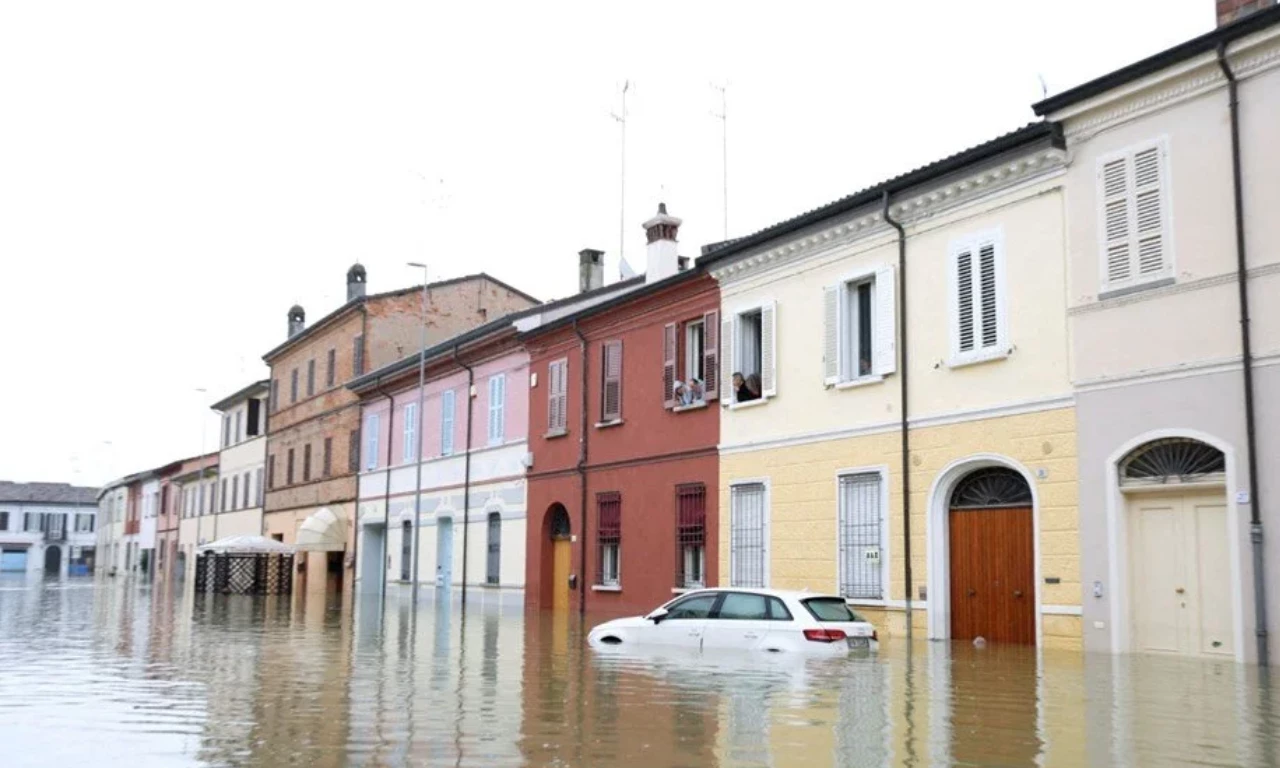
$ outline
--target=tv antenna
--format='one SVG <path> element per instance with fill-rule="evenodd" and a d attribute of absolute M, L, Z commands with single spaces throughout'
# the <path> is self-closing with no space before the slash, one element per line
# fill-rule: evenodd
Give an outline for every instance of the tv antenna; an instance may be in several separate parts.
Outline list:
<path fill-rule="evenodd" d="M 722 122 L 722 167 L 723 199 L 723 240 L 729 240 L 728 207 L 727 155 L 727 94 L 728 82 L 726 81 L 722 86 L 712 82 L 711 87 L 720 92 L 720 111 L 710 113 L 717 118 Z"/>
<path fill-rule="evenodd" d="M 620 147 L 620 197 L 619 201 L 620 209 L 619 258 L 621 264 L 625 256 L 625 193 L 626 143 L 626 124 L 627 118 L 626 99 L 630 86 L 630 81 L 626 79 L 621 90 L 621 110 L 616 113 L 611 113 L 611 117 L 619 123 L 621 136 Z"/>

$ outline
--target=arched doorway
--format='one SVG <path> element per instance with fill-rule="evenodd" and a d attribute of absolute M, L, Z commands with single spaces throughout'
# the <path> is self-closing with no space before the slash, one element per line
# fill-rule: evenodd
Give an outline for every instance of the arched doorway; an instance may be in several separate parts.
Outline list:
<path fill-rule="evenodd" d="M 1182 655 L 1233 656 L 1236 642 L 1233 610 L 1231 532 L 1226 494 L 1226 458 L 1220 449 L 1190 437 L 1169 437 L 1148 441 L 1126 453 L 1117 466 L 1118 485 L 1123 498 L 1128 615 L 1131 650 Z"/>
<path fill-rule="evenodd" d="M 950 638 L 960 640 L 983 638 L 988 642 L 1034 645 L 1036 641 L 1035 557 L 1033 503 L 1030 486 L 1020 472 L 1004 466 L 992 466 L 970 471 L 955 484 L 949 496 L 947 511 L 950 626 Z"/>
<path fill-rule="evenodd" d="M 544 543 L 543 578 L 549 581 L 551 596 L 550 605 L 557 611 L 568 611 L 570 600 L 571 542 L 571 522 L 568 512 L 562 504 L 556 502 L 548 510 L 544 522 L 545 534 Z"/>
<path fill-rule="evenodd" d="M 59 575 L 61 571 L 61 565 L 62 555 L 60 547 L 55 545 L 51 545 L 45 548 L 44 557 L 44 570 L 47 575 Z"/>

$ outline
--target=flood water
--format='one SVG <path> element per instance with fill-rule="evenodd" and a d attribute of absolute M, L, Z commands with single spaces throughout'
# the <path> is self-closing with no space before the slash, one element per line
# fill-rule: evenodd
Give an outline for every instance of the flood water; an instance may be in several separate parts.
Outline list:
<path fill-rule="evenodd" d="M 6 766 L 598 766 L 1029 766 L 1124 765 L 1270 766 L 1280 758 L 1280 714 L 1258 669 L 1227 662 L 1100 656 L 938 643 L 885 643 L 879 654 L 825 662 L 752 655 L 601 655 L 586 648 L 576 617 L 524 614 L 519 595 L 472 591 L 466 610 L 425 590 L 415 615 L 407 592 L 391 586 L 385 609 L 374 599 L 310 597 L 305 600 L 176 597 L 161 585 L 69 580 L 50 584 L 0 581 L 0 765 Z"/>

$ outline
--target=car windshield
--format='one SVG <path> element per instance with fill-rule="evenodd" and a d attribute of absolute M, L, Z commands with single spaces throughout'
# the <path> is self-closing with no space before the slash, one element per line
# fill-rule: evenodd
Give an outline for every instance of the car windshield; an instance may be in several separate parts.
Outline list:
<path fill-rule="evenodd" d="M 851 622 L 859 620 L 842 598 L 813 598 L 801 601 L 812 616 L 820 621 L 827 622 Z"/>

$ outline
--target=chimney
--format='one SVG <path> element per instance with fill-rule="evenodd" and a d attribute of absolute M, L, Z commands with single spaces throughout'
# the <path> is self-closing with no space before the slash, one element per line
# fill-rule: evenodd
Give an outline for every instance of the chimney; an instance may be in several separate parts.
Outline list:
<path fill-rule="evenodd" d="M 1276 0 L 1216 0 L 1217 26 L 1221 27 L 1257 12 L 1276 5 Z"/>
<path fill-rule="evenodd" d="M 305 321 L 305 313 L 303 308 L 299 305 L 295 305 L 288 311 L 288 337 L 292 338 L 304 329 Z"/>
<path fill-rule="evenodd" d="M 358 298 L 363 298 L 366 294 L 366 270 L 361 264 L 356 263 L 347 271 L 347 301 L 349 302 Z"/>
<path fill-rule="evenodd" d="M 679 270 L 679 257 L 677 251 L 677 236 L 682 220 L 678 218 L 668 215 L 665 203 L 660 203 L 656 216 L 647 221 L 642 225 L 646 232 L 647 244 L 647 256 L 645 276 L 646 283 L 651 283 L 676 275 Z"/>
<path fill-rule="evenodd" d="M 603 252 L 595 249 L 584 249 L 579 252 L 579 291 L 583 293 L 604 287 Z"/>

